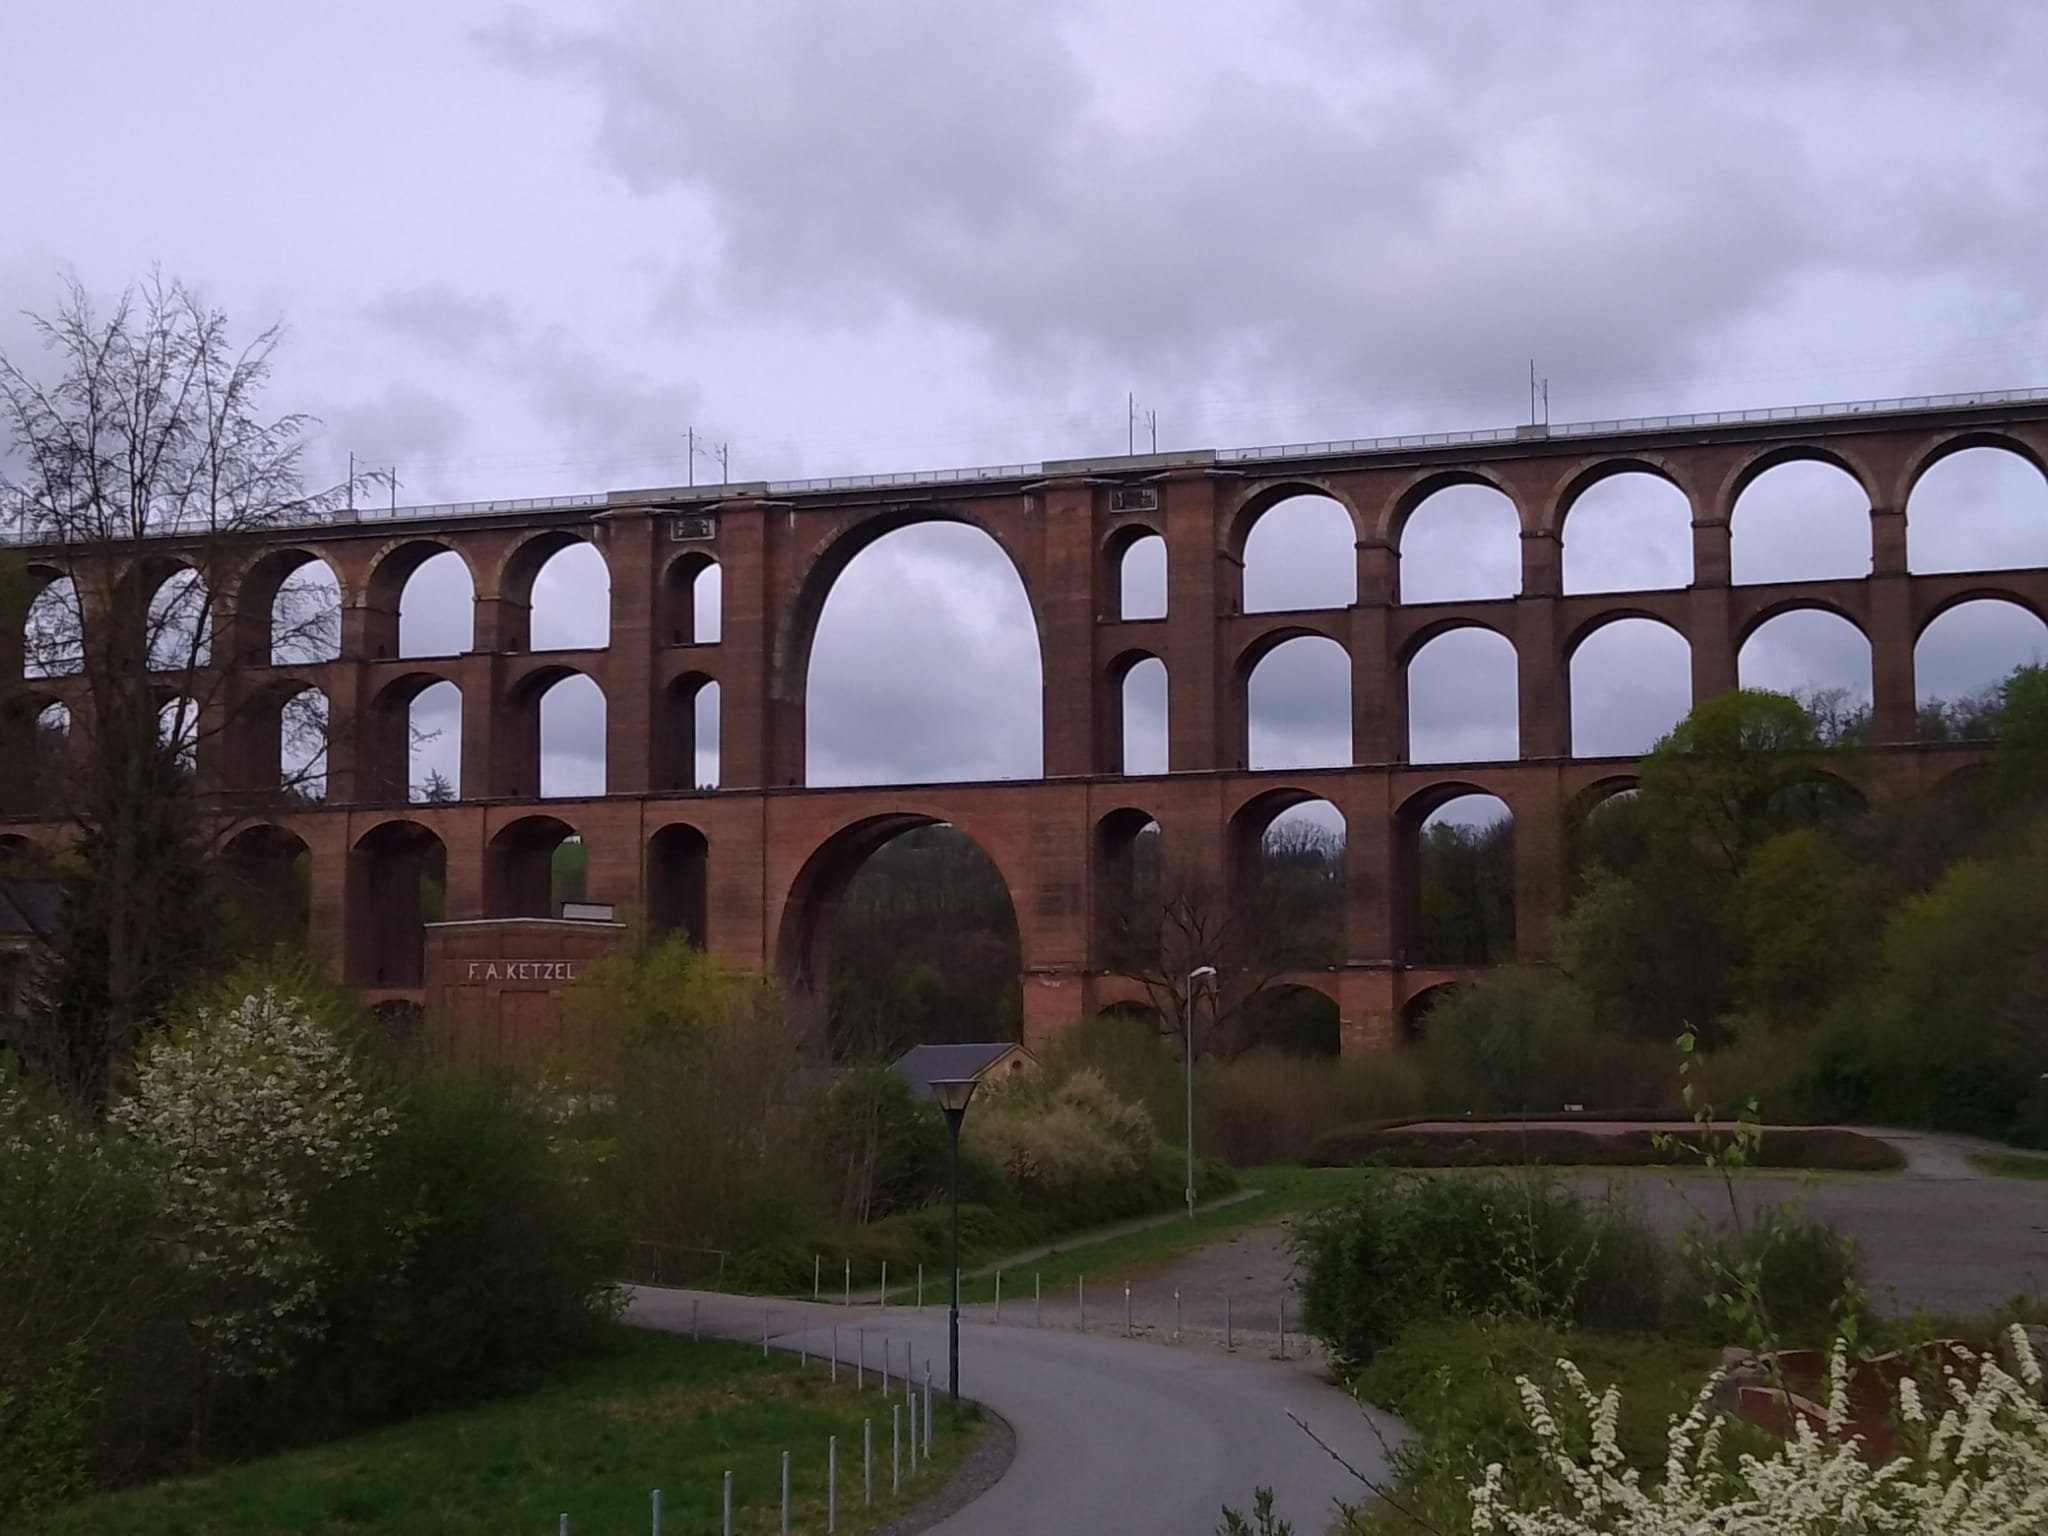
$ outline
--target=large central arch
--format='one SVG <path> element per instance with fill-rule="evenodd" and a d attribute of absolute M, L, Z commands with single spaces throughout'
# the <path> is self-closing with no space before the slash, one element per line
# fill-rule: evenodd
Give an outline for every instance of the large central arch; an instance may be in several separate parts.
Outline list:
<path fill-rule="evenodd" d="M 814 549 L 796 582 L 794 594 L 779 620 L 769 661 L 768 696 L 772 740 L 770 780 L 779 785 L 807 784 L 809 683 L 814 643 L 827 603 L 838 582 L 857 557 L 891 534 L 922 525 L 968 526 L 987 537 L 1005 555 L 1031 614 L 1042 694 L 1046 685 L 1048 640 L 1042 602 L 1033 588 L 1028 565 L 999 522 L 951 504 L 898 506 L 857 516 L 841 523 Z"/>

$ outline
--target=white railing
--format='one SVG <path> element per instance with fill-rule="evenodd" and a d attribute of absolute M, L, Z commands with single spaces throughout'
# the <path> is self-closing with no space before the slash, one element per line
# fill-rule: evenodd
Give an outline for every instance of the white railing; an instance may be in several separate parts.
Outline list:
<path fill-rule="evenodd" d="M 1606 437 L 1674 429 L 1800 421 L 2048 402 L 2048 387 L 2041 387 L 1536 425 L 1309 442 L 1216 450 L 1214 462 L 1242 464 L 1564 438 Z M 368 522 L 417 521 L 497 514 L 600 509 L 611 502 L 607 492 L 419 505 L 365 506 L 316 512 L 291 521 L 304 526 L 340 526 Z M 1047 474 L 1046 461 L 965 468 L 768 481 L 765 493 L 777 496 L 1024 480 Z M 38 542 L 25 498 L 0 503 L 0 543 L 24 544 Z M 1084 467 L 1105 471 L 1156 464 L 1160 455 L 1060 461 L 1061 472 Z M 729 487 L 672 488 L 670 496 L 715 499 Z M 167 527 L 158 531 L 169 537 L 189 530 Z"/>

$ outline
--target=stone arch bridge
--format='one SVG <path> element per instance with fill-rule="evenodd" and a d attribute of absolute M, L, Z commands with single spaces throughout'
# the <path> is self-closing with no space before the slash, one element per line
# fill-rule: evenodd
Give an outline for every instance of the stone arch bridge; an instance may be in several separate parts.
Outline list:
<path fill-rule="evenodd" d="M 689 931 L 727 960 L 811 982 L 833 905 L 862 858 L 900 830 L 934 821 L 955 824 L 982 845 L 1008 884 L 1020 934 L 1027 1037 L 1131 996 L 1103 962 L 1102 911 L 1127 829 L 1154 820 L 1174 857 L 1229 886 L 1275 814 L 1308 798 L 1331 801 L 1347 822 L 1342 963 L 1296 978 L 1337 1000 L 1346 1050 L 1392 1040 L 1404 1005 L 1447 975 L 1412 963 L 1418 826 L 1429 811 L 1466 790 L 1498 795 L 1515 816 L 1516 950 L 1544 958 L 1565 894 L 1563 831 L 1574 809 L 1632 782 L 1633 761 L 1572 754 L 1568 673 L 1575 647 L 1616 618 L 1651 617 L 1685 637 L 1695 699 L 1733 688 L 1742 640 L 1773 615 L 1808 607 L 1841 615 L 1870 642 L 1876 747 L 1862 762 L 1866 796 L 1912 792 L 1970 760 L 1970 749 L 1916 743 L 1914 645 L 1925 626 L 1958 602 L 1994 595 L 2048 616 L 2048 569 L 1912 575 L 1905 560 L 1908 505 L 1918 478 L 1948 453 L 1985 444 L 2048 462 L 2048 393 L 2032 392 L 1235 451 L 1186 452 L 944 473 L 627 491 L 542 502 L 406 508 L 252 538 L 218 597 L 217 642 L 262 660 L 272 599 L 295 567 L 325 561 L 341 593 L 340 655 L 325 662 L 251 668 L 248 690 L 322 689 L 335 728 L 321 804 L 277 800 L 278 745 L 255 710 L 207 743 L 200 781 L 237 822 L 228 846 L 261 884 L 294 859 L 309 859 L 310 935 L 348 982 L 379 998 L 418 998 L 426 982 L 422 864 L 445 869 L 445 919 L 550 919 L 549 856 L 571 834 L 587 849 L 587 896 Z M 805 692 L 811 644 L 831 583 L 861 549 L 890 530 L 937 519 L 985 529 L 1012 560 L 1032 606 L 1042 666 L 1044 779 L 901 787 L 805 787 Z M 1868 494 L 1871 565 L 1861 578 L 1744 586 L 1730 581 L 1731 514 L 1746 485 L 1774 465 L 1807 458 L 1840 466 Z M 1423 766 L 1406 763 L 1406 663 L 1429 638 L 1469 626 L 1505 635 L 1516 653 L 1519 756 L 1512 761 Z M 1616 472 L 1647 472 L 1677 487 L 1691 508 L 1692 582 L 1669 590 L 1564 595 L 1560 549 L 1576 497 Z M 1327 636 L 1350 656 L 1351 765 L 1310 771 L 1248 769 L 1247 677 L 1261 655 L 1296 635 Z M 1398 545 L 1406 518 L 1434 490 L 1473 482 L 1504 491 L 1520 520 L 1520 595 L 1482 602 L 1403 603 Z M 1246 613 L 1242 601 L 1245 540 L 1265 508 L 1304 491 L 1340 502 L 1355 525 L 1356 600 L 1341 609 Z M 584 798 L 540 798 L 538 697 L 572 673 L 594 679 L 606 699 L 606 793 Z M 609 643 L 599 650 L 535 651 L 529 631 L 535 574 L 547 557 L 578 542 L 594 545 L 610 570 Z M 443 550 L 459 555 L 474 585 L 474 641 L 457 656 L 400 656 L 398 600 L 408 575 Z M 440 680 L 461 689 L 462 755 L 457 799 L 426 805 L 408 798 L 406 704 Z M 1123 773 L 1120 680 L 1148 657 L 1168 672 L 1168 773 Z M 1120 563 L 1136 541 L 1164 541 L 1166 616 L 1123 619 Z M 9 837 L 46 842 L 62 835 L 24 801 L 20 721 L 0 754 Z M 697 691 L 719 687 L 719 788 L 693 788 Z M 694 595 L 713 565 L 723 585 L 719 637 L 699 637 Z M 21 667 L 19 614 L 0 640 L 0 673 Z M 33 695 L 84 705 L 53 677 Z M 53 578 L 50 552 L 29 548 L 30 573 Z"/>

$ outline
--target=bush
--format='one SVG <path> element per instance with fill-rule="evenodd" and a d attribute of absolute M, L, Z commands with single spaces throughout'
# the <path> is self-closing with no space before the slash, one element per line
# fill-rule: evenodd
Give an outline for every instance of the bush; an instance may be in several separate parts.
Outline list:
<path fill-rule="evenodd" d="M 1518 971 L 1454 992 L 1429 1014 L 1421 1048 L 1429 1104 L 1445 1111 L 1488 1113 L 1562 1107 L 1570 1102 L 1595 1107 L 1657 1103 L 1670 1095 L 1674 1074 L 1670 1045 L 1650 1040 L 1622 1038 L 1597 1026 L 1590 1002 L 1574 983 L 1550 972 Z"/>
<path fill-rule="evenodd" d="M 286 1380 L 249 1398 L 249 1407 L 272 1427 L 290 1423 L 293 1439 L 470 1400 L 516 1383 L 597 1346 L 616 1307 L 615 1277 L 624 1242 L 614 1208 L 587 1171 L 561 1145 L 542 1102 L 502 1081 L 441 1068 L 392 1084 L 393 1127 L 366 1176 L 334 1192 L 316 1211 L 318 1245 L 329 1263 L 317 1341 Z M 245 1422 L 243 1433 L 260 1440 L 261 1426 Z"/>
<path fill-rule="evenodd" d="M 1305 1159 L 1310 1167 L 1384 1166 L 1426 1168 L 1496 1166 L 1695 1166 L 1704 1153 L 1698 1134 L 1634 1130 L 1604 1133 L 1546 1126 L 1526 1127 L 1507 1125 L 1432 1131 L 1357 1127 L 1323 1136 Z M 1757 1167 L 1867 1171 L 1890 1171 L 1904 1166 L 1905 1158 L 1889 1143 L 1848 1130 L 1781 1128 L 1764 1131 L 1750 1164 Z"/>
<path fill-rule="evenodd" d="M 1413 1053 L 1402 1051 L 1332 1060 L 1259 1053 L 1231 1062 L 1199 1066 L 1196 1087 L 1197 1147 L 1237 1167 L 1300 1162 L 1321 1136 L 1353 1122 L 1416 1113 L 1423 1104 L 1421 1067 Z"/>
<path fill-rule="evenodd" d="M 1389 1179 L 1368 1193 L 1304 1221 L 1293 1240 L 1307 1326 L 1347 1369 L 1365 1364 L 1412 1320 L 1441 1316 L 1503 1317 L 1614 1328 L 1654 1325 L 1663 1312 L 1663 1250 L 1650 1232 L 1614 1201 L 1589 1202 L 1540 1179 L 1459 1175 Z"/>
<path fill-rule="evenodd" d="M 1811 1338 L 1823 1333 L 1832 1334 L 1862 1290 L 1860 1257 L 1853 1240 L 1826 1224 L 1806 1221 L 1782 1209 L 1762 1212 L 1741 1234 L 1722 1228 L 1706 1239 L 1687 1244 L 1686 1295 L 1709 1299 L 1709 1311 L 1724 1313 L 1735 1276 L 1751 1274 L 1755 1285 L 1753 1301 L 1761 1310 L 1760 1322 L 1784 1338 Z"/>

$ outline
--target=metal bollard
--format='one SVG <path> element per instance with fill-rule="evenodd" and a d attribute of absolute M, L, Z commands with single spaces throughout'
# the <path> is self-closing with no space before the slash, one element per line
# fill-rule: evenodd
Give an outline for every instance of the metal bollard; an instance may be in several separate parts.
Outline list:
<path fill-rule="evenodd" d="M 844 1289 L 843 1303 L 849 1307 L 851 1303 L 851 1269 L 850 1256 L 845 1262 Z"/>
<path fill-rule="evenodd" d="M 562 1513 L 559 1517 L 558 1530 L 559 1536 L 570 1536 L 570 1520 L 567 1513 Z"/>
<path fill-rule="evenodd" d="M 912 1478 L 916 1476 L 918 1461 L 918 1421 L 917 1400 L 914 1392 L 908 1394 L 907 1411 L 909 1451 L 909 1472 Z"/>
<path fill-rule="evenodd" d="M 901 1482 L 901 1405 L 892 1403 L 891 1408 L 892 1436 L 892 1447 L 891 1489 L 892 1495 L 900 1492 Z"/>
<path fill-rule="evenodd" d="M 1041 1278 L 1038 1272 L 1034 1272 L 1034 1326 L 1042 1327 L 1042 1297 Z"/>
<path fill-rule="evenodd" d="M 923 1414 L 924 1438 L 924 1453 L 928 1461 L 931 1454 L 932 1422 L 932 1375 L 929 1362 L 927 1362 L 924 1379 Z"/>
<path fill-rule="evenodd" d="M 856 1391 L 864 1391 L 865 1345 L 865 1328 L 857 1330 L 857 1340 Z"/>
<path fill-rule="evenodd" d="M 1132 1300 L 1130 1283 L 1126 1282 L 1123 1288 L 1124 1292 L 1126 1319 L 1126 1337 L 1132 1337 L 1134 1332 L 1133 1325 Z"/>
<path fill-rule="evenodd" d="M 729 1469 L 723 1475 L 722 1536 L 733 1536 L 733 1473 Z"/>
<path fill-rule="evenodd" d="M 781 1457 L 780 1502 L 780 1536 L 789 1536 L 790 1480 L 790 1451 L 784 1450 Z"/>
<path fill-rule="evenodd" d="M 863 1507 L 872 1506 L 872 1418 L 863 1418 Z"/>
<path fill-rule="evenodd" d="M 828 1477 L 826 1527 L 828 1533 L 836 1531 L 837 1469 L 837 1436 L 828 1436 Z"/>
<path fill-rule="evenodd" d="M 886 1259 L 881 1262 L 880 1296 L 880 1306 L 887 1307 L 887 1263 Z"/>
<path fill-rule="evenodd" d="M 821 1289 L 822 1259 L 821 1255 L 814 1255 L 814 1285 L 813 1298 L 815 1302 L 821 1299 Z"/>
<path fill-rule="evenodd" d="M 921 1310 L 923 1302 L 924 1287 L 923 1266 L 921 1262 L 917 1266 L 916 1293 L 916 1307 Z"/>
<path fill-rule="evenodd" d="M 836 1385 L 838 1379 L 839 1347 L 838 1326 L 834 1325 L 831 1330 L 831 1355 L 830 1378 L 831 1383 Z"/>
<path fill-rule="evenodd" d="M 1231 1298 L 1227 1293 L 1225 1297 L 1225 1325 L 1226 1353 L 1234 1353 L 1234 1343 L 1232 1323 L 1232 1303 Z"/>
<path fill-rule="evenodd" d="M 661 1536 L 662 1516 L 662 1490 L 656 1489 L 651 1492 L 651 1523 L 650 1530 L 651 1536 Z"/>
<path fill-rule="evenodd" d="M 808 1367 L 808 1326 L 805 1324 L 800 1327 L 800 1367 Z"/>
<path fill-rule="evenodd" d="M 999 1268 L 995 1271 L 994 1284 L 994 1321 L 999 1324 L 1001 1320 L 1002 1280 L 1002 1273 Z"/>

